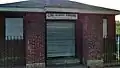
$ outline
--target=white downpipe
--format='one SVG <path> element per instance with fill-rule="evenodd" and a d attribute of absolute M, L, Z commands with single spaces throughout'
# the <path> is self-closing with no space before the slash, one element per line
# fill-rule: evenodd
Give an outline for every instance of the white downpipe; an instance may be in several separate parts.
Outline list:
<path fill-rule="evenodd" d="M 119 50 L 120 45 L 119 47 L 120 41 L 119 43 L 120 37 L 116 38 L 118 39 L 117 42 L 118 40 L 117 44 L 118 54 L 118 59 L 120 59 L 119 57 L 120 57 L 119 53 L 120 53 L 119 51 L 120 49 Z"/>

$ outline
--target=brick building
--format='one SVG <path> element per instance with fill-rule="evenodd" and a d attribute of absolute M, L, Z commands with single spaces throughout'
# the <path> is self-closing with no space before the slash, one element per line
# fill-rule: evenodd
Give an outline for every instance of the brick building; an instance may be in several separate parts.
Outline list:
<path fill-rule="evenodd" d="M 0 61 L 1 62 L 7 62 L 2 65 L 12 66 L 8 63 L 13 63 L 13 65 L 24 65 L 28 67 L 35 65 L 38 67 L 44 68 L 45 66 L 53 64 L 68 64 L 73 63 L 84 64 L 88 64 L 95 61 L 99 61 L 102 62 L 103 60 L 102 56 L 104 52 L 104 44 L 103 38 L 107 38 L 111 39 L 114 43 L 115 39 L 115 15 L 120 14 L 120 11 L 116 10 L 99 7 L 89 5 L 72 1 L 64 0 L 31 0 L 29 1 L 25 1 L 13 3 L 3 4 L 0 5 L 0 23 L 1 21 L 0 30 L 0 40 L 4 42 L 0 42 L 1 46 L 0 45 L 1 51 L 0 51 L 2 55 L 0 57 L 2 59 L 7 57 L 7 61 Z M 17 61 L 13 62 L 12 59 L 10 62 L 9 60 L 12 56 L 13 57 L 14 61 L 16 56 L 19 59 L 16 59 Z"/>

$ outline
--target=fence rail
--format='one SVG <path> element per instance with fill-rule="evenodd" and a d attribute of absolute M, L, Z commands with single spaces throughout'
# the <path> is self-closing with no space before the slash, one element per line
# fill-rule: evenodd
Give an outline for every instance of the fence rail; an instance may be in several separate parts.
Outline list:
<path fill-rule="evenodd" d="M 6 36 L 5 39 L 8 40 L 22 40 L 23 38 L 23 36 Z"/>

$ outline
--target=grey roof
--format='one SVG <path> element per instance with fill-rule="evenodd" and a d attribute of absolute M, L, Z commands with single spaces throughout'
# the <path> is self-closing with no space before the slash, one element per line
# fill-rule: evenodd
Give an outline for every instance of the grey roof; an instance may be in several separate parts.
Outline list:
<path fill-rule="evenodd" d="M 54 7 L 67 8 L 72 8 L 83 9 L 92 10 L 105 11 L 119 11 L 117 10 L 111 9 L 100 7 L 90 5 L 77 2 L 72 1 L 68 1 L 66 0 L 66 1 L 52 0 L 48 3 L 44 0 L 34 0 L 32 1 L 25 1 L 13 3 L 3 4 L 0 5 L 0 7 L 10 7 L 23 8 L 39 8 L 50 7 Z"/>
<path fill-rule="evenodd" d="M 27 1 L 23 1 L 21 2 L 9 3 L 5 4 L 1 4 L 0 7 L 10 7 L 23 8 L 39 8 L 44 7 L 44 1 L 42 4 L 42 2 L 38 2 L 37 4 L 37 2 Z"/>

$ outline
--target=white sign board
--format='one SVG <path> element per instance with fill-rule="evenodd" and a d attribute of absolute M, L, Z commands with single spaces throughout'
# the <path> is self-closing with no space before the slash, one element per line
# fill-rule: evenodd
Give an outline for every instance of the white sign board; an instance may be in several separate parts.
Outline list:
<path fill-rule="evenodd" d="M 61 13 L 47 13 L 46 15 L 46 19 L 61 19 L 65 20 L 63 19 L 67 20 L 66 19 L 70 20 L 74 20 L 78 19 L 78 15 L 77 14 L 73 14 Z"/>

